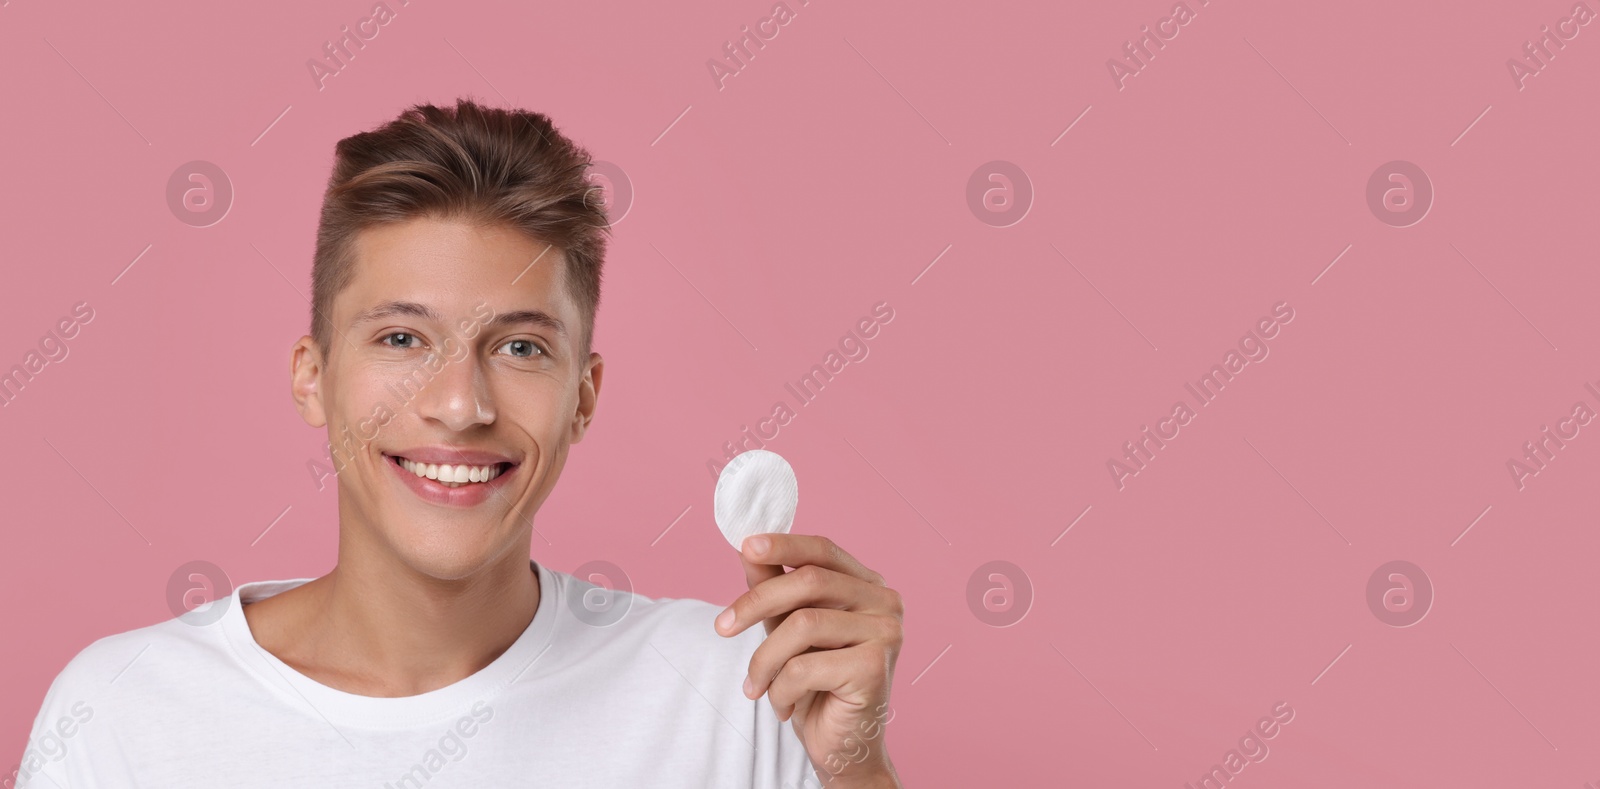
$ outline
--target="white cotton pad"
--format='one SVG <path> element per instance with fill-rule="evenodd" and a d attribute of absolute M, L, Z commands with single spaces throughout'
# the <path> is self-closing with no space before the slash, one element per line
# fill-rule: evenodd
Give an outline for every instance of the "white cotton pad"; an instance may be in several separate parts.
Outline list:
<path fill-rule="evenodd" d="M 757 449 L 740 453 L 720 471 L 714 495 L 714 518 L 722 533 L 736 549 L 740 549 L 745 538 L 758 533 L 788 533 L 792 525 L 798 502 L 798 487 L 793 469 L 783 457 L 770 451 Z"/>

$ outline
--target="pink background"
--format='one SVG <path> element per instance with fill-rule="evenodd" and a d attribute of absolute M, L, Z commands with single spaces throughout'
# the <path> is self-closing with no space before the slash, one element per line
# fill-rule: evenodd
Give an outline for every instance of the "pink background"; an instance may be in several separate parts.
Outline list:
<path fill-rule="evenodd" d="M 81 300 L 96 311 L 69 351 L 0 411 L 5 662 L 0 762 L 14 768 L 47 685 L 68 659 L 96 638 L 170 618 L 165 583 L 179 564 L 203 558 L 240 581 L 322 575 L 335 561 L 335 489 L 319 492 L 306 468 L 326 437 L 302 423 L 288 398 L 288 347 L 305 330 L 315 221 L 334 142 L 417 103 L 466 96 L 548 112 L 566 133 L 627 173 L 636 199 L 617 227 L 595 344 L 609 362 L 596 423 L 536 523 L 535 556 L 558 570 L 609 560 L 644 594 L 728 601 L 744 588 L 738 564 L 712 523 L 709 459 L 783 399 L 800 413 L 768 446 L 793 462 L 802 492 L 796 531 L 831 535 L 902 591 L 909 605 L 887 742 L 907 786 L 1180 786 L 1198 779 L 1281 701 L 1297 713 L 1239 786 L 1578 786 L 1600 778 L 1600 676 L 1593 671 L 1600 423 L 1591 423 L 1519 492 L 1505 464 L 1581 401 L 1600 411 L 1600 316 L 1594 234 L 1600 25 L 1588 27 L 1520 91 L 1505 62 L 1572 10 L 1572 2 L 1285 3 L 1194 0 L 1192 22 L 1119 91 L 1105 62 L 1171 11 L 1171 3 L 799 3 L 779 35 L 719 91 L 705 63 L 773 8 L 764 0 L 660 4 L 390 2 L 395 18 L 320 92 L 304 64 L 373 9 L 369 2 L 69 6 L 14 0 L 0 8 L 4 269 L 0 293 L 0 370 L 12 367 Z M 1401 229 L 1379 222 L 1364 196 L 1369 175 L 1389 160 L 1413 161 L 1432 181 L 1436 200 L 1422 222 Z M 206 229 L 178 222 L 163 196 L 168 177 L 191 159 L 217 163 L 236 189 L 228 216 Z M 1382 623 L 1366 603 L 1367 577 L 1393 559 L 1420 566 L 1437 592 L 1429 615 L 1406 629 Z M 1034 185 L 1029 213 L 1010 228 L 985 225 L 967 205 L 968 177 L 993 159 L 1016 163 Z M 1035 593 L 1026 617 L 1008 628 L 986 625 L 967 604 L 968 577 L 991 559 L 1013 562 Z M 1296 317 L 1214 402 L 1200 409 L 1185 390 L 1281 300 Z M 881 300 L 896 317 L 815 401 L 800 409 L 786 390 Z M 1105 463 L 1182 399 L 1200 413 L 1120 492 Z"/>

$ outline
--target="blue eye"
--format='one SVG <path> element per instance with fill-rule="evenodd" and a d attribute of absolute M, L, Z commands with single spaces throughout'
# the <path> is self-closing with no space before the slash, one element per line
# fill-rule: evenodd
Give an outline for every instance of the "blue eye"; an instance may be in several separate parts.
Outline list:
<path fill-rule="evenodd" d="M 536 351 L 539 354 L 544 354 L 544 350 L 534 343 L 528 340 L 519 339 L 509 341 L 500 347 L 503 349 L 514 346 L 518 346 L 527 353 L 513 351 L 511 355 L 520 358 L 530 358 L 534 356 Z"/>
<path fill-rule="evenodd" d="M 404 332 L 395 332 L 384 336 L 380 342 L 391 347 L 406 348 L 414 347 L 410 345 L 395 345 L 388 342 L 390 338 L 400 337 L 412 340 L 417 340 L 416 335 Z"/>

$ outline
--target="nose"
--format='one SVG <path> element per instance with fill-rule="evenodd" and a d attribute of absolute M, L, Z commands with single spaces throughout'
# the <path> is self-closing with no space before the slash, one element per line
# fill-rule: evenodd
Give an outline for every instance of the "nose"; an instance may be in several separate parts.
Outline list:
<path fill-rule="evenodd" d="M 418 414 L 424 418 L 438 422 L 453 431 L 462 432 L 475 425 L 492 423 L 497 416 L 485 368 L 470 350 L 459 355 L 459 359 L 441 354 L 435 364 L 442 364 L 442 368 L 426 385 L 417 405 Z"/>

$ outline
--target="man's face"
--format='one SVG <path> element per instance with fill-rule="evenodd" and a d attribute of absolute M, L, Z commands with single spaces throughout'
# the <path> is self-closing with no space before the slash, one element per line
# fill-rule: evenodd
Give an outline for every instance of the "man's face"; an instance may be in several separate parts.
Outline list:
<path fill-rule="evenodd" d="M 570 444 L 580 441 L 592 415 L 603 368 L 598 353 L 579 359 L 582 330 L 578 309 L 567 293 L 563 252 L 505 227 L 423 218 L 366 229 L 358 240 L 355 279 L 334 300 L 331 319 L 335 329 L 328 358 L 319 360 L 309 336 L 295 350 L 295 392 L 303 417 L 314 426 L 328 425 L 339 482 L 342 549 L 347 542 L 386 551 L 417 571 L 442 580 L 467 577 L 519 548 L 525 562 L 532 518 L 559 478 Z"/>

